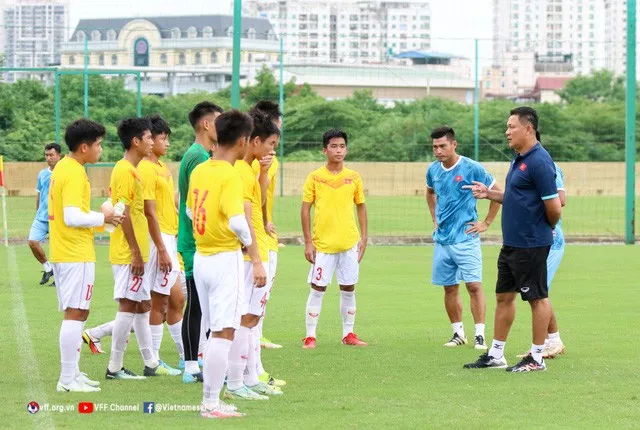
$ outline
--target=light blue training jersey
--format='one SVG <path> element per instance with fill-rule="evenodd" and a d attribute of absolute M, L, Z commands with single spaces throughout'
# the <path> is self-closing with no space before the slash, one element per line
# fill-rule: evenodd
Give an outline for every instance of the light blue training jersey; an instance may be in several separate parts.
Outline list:
<path fill-rule="evenodd" d="M 464 233 L 469 227 L 467 223 L 477 221 L 478 217 L 475 200 L 470 189 L 463 189 L 463 185 L 472 185 L 472 181 L 478 181 L 489 187 L 493 186 L 495 179 L 484 169 L 483 165 L 461 155 L 455 165 L 448 169 L 444 168 L 441 162 L 433 162 L 428 168 L 426 176 L 427 187 L 434 190 L 437 198 L 436 209 L 436 220 L 438 227 L 433 234 L 433 239 L 437 244 L 448 245 L 460 243 L 478 236 Z"/>
<path fill-rule="evenodd" d="M 562 220 L 560 219 L 556 225 L 553 234 L 554 239 L 551 248 L 553 250 L 557 250 L 562 248 L 565 244 L 564 235 L 562 229 Z M 566 192 L 565 188 L 564 181 L 563 173 L 560 167 L 554 162 L 555 167 L 556 171 L 556 186 L 559 192 L 562 190 Z"/>
<path fill-rule="evenodd" d="M 37 183 L 36 188 L 39 193 L 39 206 L 36 215 L 36 220 L 44 222 L 48 222 L 48 196 L 50 185 L 50 180 L 52 172 L 49 168 L 47 168 L 40 171 L 37 178 Z"/>

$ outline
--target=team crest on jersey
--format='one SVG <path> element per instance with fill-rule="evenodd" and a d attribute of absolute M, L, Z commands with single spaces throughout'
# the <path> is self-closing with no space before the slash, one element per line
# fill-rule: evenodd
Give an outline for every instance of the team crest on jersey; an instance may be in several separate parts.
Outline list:
<path fill-rule="evenodd" d="M 464 178 L 460 175 L 456 175 L 458 176 L 455 176 L 454 181 L 457 182 L 461 182 L 463 179 Z"/>
<path fill-rule="evenodd" d="M 522 163 L 519 167 L 520 170 L 524 172 L 526 170 L 527 166 L 525 163 Z"/>
<path fill-rule="evenodd" d="M 346 178 L 344 181 L 345 184 L 350 184 L 352 183 L 352 179 Z"/>

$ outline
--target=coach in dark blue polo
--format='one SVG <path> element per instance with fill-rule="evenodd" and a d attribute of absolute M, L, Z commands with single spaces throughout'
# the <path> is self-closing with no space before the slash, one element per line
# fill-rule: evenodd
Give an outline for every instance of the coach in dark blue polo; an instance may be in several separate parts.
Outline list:
<path fill-rule="evenodd" d="M 470 187 L 475 198 L 486 198 L 503 204 L 502 222 L 503 244 L 498 260 L 498 278 L 496 286 L 497 305 L 494 326 L 494 337 L 490 350 L 473 363 L 465 364 L 464 368 L 505 368 L 511 372 L 524 372 L 547 369 L 542 357 L 547 328 L 550 320 L 551 308 L 548 297 L 546 260 L 553 240 L 553 229 L 561 216 L 561 205 L 555 180 L 556 172 L 553 160 L 539 142 L 537 111 L 529 107 L 519 107 L 511 111 L 507 124 L 506 136 L 510 147 L 516 152 L 506 178 L 505 192 L 490 190 L 482 183 L 475 183 Z M 515 316 L 515 301 L 518 293 L 532 308 L 533 338 L 531 352 L 514 366 L 508 368 L 504 353 L 506 340 Z"/>

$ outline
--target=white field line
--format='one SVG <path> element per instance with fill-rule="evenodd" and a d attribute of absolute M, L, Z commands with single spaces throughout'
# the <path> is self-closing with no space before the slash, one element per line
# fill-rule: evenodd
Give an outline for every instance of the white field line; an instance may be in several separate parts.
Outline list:
<path fill-rule="evenodd" d="M 48 402 L 43 386 L 38 363 L 30 336 L 28 323 L 24 301 L 23 290 L 17 269 L 18 265 L 14 248 L 9 246 L 7 263 L 12 295 L 14 329 L 19 357 L 19 367 L 27 386 L 26 393 L 28 397 L 24 407 L 27 415 L 27 401 L 35 401 L 42 405 Z M 40 411 L 33 416 L 34 420 L 34 427 L 38 429 L 54 429 L 55 426 L 51 416 L 51 412 Z"/>

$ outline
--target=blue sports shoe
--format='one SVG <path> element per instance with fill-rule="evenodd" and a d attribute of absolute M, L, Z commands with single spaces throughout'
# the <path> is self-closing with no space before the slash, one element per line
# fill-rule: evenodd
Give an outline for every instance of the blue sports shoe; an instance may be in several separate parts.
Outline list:
<path fill-rule="evenodd" d="M 199 372 L 195 374 L 192 374 L 185 371 L 183 374 L 183 383 L 194 383 L 203 382 L 203 376 L 202 372 Z"/>

